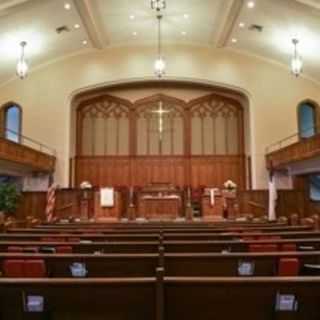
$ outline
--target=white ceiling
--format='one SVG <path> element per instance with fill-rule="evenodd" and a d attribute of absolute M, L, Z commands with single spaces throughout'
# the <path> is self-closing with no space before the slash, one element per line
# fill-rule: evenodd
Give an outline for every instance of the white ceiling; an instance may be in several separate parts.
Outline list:
<path fill-rule="evenodd" d="M 36 66 L 90 47 L 100 49 L 116 45 L 138 45 L 142 43 L 156 44 L 157 28 L 156 13 L 150 10 L 150 0 L 0 0 L 0 83 L 15 76 L 15 66 L 19 53 L 19 42 L 26 40 L 28 44 L 26 52 L 31 68 Z M 291 42 L 292 36 L 300 39 L 299 49 L 304 60 L 304 73 L 320 81 L 320 0 L 255 0 L 255 6 L 252 10 L 247 7 L 247 0 L 167 0 L 167 8 L 164 13 L 163 26 L 163 40 L 167 43 L 191 43 L 215 47 L 229 47 L 273 60 L 288 65 L 293 48 Z M 251 24 L 258 24 L 264 27 L 261 33 L 247 30 Z M 57 34 L 55 29 L 64 25 L 69 26 L 70 32 Z M 71 4 L 71 10 L 65 10 L 63 6 L 67 1 Z M 240 22 L 246 23 L 244 28 L 239 27 Z M 73 28 L 76 23 L 80 25 L 79 29 Z M 83 40 L 87 40 L 89 44 L 83 45 Z M 233 38 L 237 38 L 237 43 L 232 43 Z M 134 19 L 129 18 L 134 14 Z"/>

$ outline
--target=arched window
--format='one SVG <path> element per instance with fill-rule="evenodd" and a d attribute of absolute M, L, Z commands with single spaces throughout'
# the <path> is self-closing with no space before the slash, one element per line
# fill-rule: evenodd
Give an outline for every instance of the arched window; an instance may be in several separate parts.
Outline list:
<path fill-rule="evenodd" d="M 317 113 L 316 106 L 309 102 L 302 102 L 298 107 L 298 117 L 299 137 L 302 138 L 307 138 L 311 137 L 316 134 L 317 130 L 316 128 L 317 126 Z"/>
<path fill-rule="evenodd" d="M 320 174 L 318 175 L 311 175 L 309 179 L 310 181 L 310 198 L 312 201 L 316 201 L 320 202 Z"/>
<path fill-rule="evenodd" d="M 4 128 L 5 138 L 11 141 L 19 143 L 20 141 L 21 129 L 22 115 L 22 111 L 20 106 L 16 104 L 10 104 L 4 107 Z"/>
<path fill-rule="evenodd" d="M 298 119 L 299 135 L 300 139 L 309 138 L 313 136 L 319 132 L 317 129 L 318 107 L 317 105 L 309 101 L 306 101 L 301 103 L 298 107 Z M 309 196 L 312 201 L 320 201 L 320 174 L 313 174 L 309 176 L 308 185 L 309 183 Z"/>

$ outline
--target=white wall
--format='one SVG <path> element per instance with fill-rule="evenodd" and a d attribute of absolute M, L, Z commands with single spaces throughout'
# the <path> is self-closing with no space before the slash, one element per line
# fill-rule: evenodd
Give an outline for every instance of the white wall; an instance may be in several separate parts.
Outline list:
<path fill-rule="evenodd" d="M 245 55 L 226 49 L 211 49 L 206 47 L 186 46 L 166 46 L 165 51 L 168 64 L 167 77 L 171 79 L 183 79 L 193 81 L 200 81 L 235 88 L 247 93 L 250 102 L 251 142 L 251 148 L 253 164 L 253 186 L 257 188 L 266 187 L 266 176 L 264 153 L 266 146 L 297 131 L 296 107 L 300 101 L 309 98 L 320 102 L 319 85 L 303 77 L 297 78 L 293 77 L 287 69 L 261 59 Z M 13 99 L 23 107 L 23 134 L 43 142 L 57 149 L 58 155 L 58 161 L 56 179 L 61 185 L 66 186 L 68 182 L 68 162 L 70 146 L 71 118 L 71 100 L 74 94 L 82 90 L 115 82 L 125 82 L 137 79 L 153 79 L 153 60 L 155 56 L 155 51 L 153 47 L 138 46 L 134 48 L 120 47 L 110 48 L 104 51 L 87 51 L 81 54 L 66 58 L 33 71 L 25 81 L 17 80 L 0 87 L 0 104 Z"/>

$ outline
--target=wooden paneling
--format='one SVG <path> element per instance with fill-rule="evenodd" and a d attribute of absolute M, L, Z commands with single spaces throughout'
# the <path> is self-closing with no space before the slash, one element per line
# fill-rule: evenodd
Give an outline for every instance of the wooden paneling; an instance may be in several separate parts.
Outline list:
<path fill-rule="evenodd" d="M 83 181 L 89 181 L 95 186 L 144 186 L 152 182 L 163 183 L 170 183 L 182 187 L 190 185 L 194 188 L 201 186 L 213 186 L 221 188 L 224 182 L 230 179 L 237 183 L 240 189 L 245 189 L 245 178 L 244 157 L 240 156 L 196 156 L 192 157 L 158 156 L 143 156 L 139 157 L 76 157 L 76 187 Z"/>
<path fill-rule="evenodd" d="M 75 162 L 76 170 L 76 186 L 79 186 L 80 183 L 84 181 L 90 181 L 93 185 L 98 186 L 128 186 L 129 184 L 131 171 L 130 164 L 130 159 L 127 157 L 98 157 L 77 157 Z"/>
<path fill-rule="evenodd" d="M 188 179 L 186 171 L 186 163 L 184 157 L 138 157 L 132 160 L 133 166 L 132 185 L 139 186 L 144 186 L 150 183 L 156 182 L 159 183 L 170 183 L 174 185 L 182 187 L 187 184 Z"/>
<path fill-rule="evenodd" d="M 303 217 L 313 215 L 311 214 L 319 213 L 319 207 L 307 199 L 303 191 L 287 190 L 279 190 L 278 195 L 277 216 L 285 216 L 289 217 L 291 214 L 296 213 Z M 255 216 L 262 216 L 267 214 L 268 208 L 268 190 L 251 190 L 249 191 L 239 191 L 237 195 L 239 206 L 239 211 L 241 214 L 245 213 L 252 214 Z M 27 216 L 33 216 L 40 219 L 45 220 L 46 194 L 45 192 L 24 192 L 21 198 L 19 207 L 17 211 L 17 219 L 23 219 Z M 56 214 L 60 217 L 79 216 L 79 191 L 71 189 L 62 189 L 57 192 L 56 209 Z M 123 198 L 122 200 L 122 206 L 125 205 Z M 123 211 L 123 206 L 120 210 Z"/>
<path fill-rule="evenodd" d="M 305 160 L 320 156 L 320 134 L 315 135 L 315 136 L 305 139 L 276 151 L 270 153 L 266 155 L 267 167 L 270 169 L 279 169 L 293 162 Z"/>
<path fill-rule="evenodd" d="M 10 141 L 6 139 L 0 138 L 0 159 L 17 163 L 25 166 L 31 169 L 39 171 L 49 172 L 53 172 L 55 167 L 55 157 L 33 149 L 23 145 Z"/>
<path fill-rule="evenodd" d="M 195 188 L 199 186 L 211 186 L 221 188 L 226 181 L 230 179 L 238 185 L 240 189 L 244 189 L 245 185 L 244 181 L 245 177 L 244 162 L 244 158 L 240 156 L 201 156 L 197 157 L 192 157 L 190 166 L 191 174 L 191 186 Z"/>
<path fill-rule="evenodd" d="M 297 213 L 301 217 L 305 216 L 306 212 L 306 205 L 305 196 L 303 191 L 289 190 L 279 190 L 278 193 L 278 198 L 276 211 L 278 216 L 286 216 L 288 217 L 292 214 Z M 241 213 L 250 213 L 256 216 L 260 216 L 268 214 L 268 190 L 251 190 L 249 191 L 240 191 L 238 195 L 240 210 Z"/>
<path fill-rule="evenodd" d="M 211 94 L 189 102 L 161 94 L 154 95 L 135 102 L 131 102 L 103 94 L 99 97 L 83 101 L 77 109 L 77 138 L 78 144 L 75 168 L 75 185 L 79 186 L 81 182 L 86 180 L 97 186 L 144 186 L 153 182 L 160 182 L 169 183 L 182 187 L 190 185 L 195 188 L 201 186 L 213 186 L 221 188 L 224 182 L 230 179 L 236 182 L 240 189 L 244 189 L 246 173 L 244 157 L 243 110 L 241 105 L 235 100 L 221 96 Z M 129 156 L 121 156 L 117 152 L 112 156 L 108 153 L 98 156 L 93 153 L 85 153 L 79 145 L 86 133 L 83 124 L 84 114 L 88 109 L 94 117 L 108 111 L 110 107 L 124 105 L 130 124 L 129 140 Z M 140 116 L 147 121 L 151 114 L 155 116 L 154 112 L 158 107 L 160 102 L 164 103 L 164 109 L 169 112 L 163 120 L 173 120 L 169 117 L 181 119 L 181 133 L 177 139 L 172 137 L 177 133 L 171 132 L 171 140 L 169 144 L 165 143 L 164 137 L 150 141 L 151 136 L 157 135 L 159 127 L 144 131 L 139 127 L 138 120 Z M 199 117 L 205 122 L 201 128 L 202 138 L 197 141 L 192 136 L 192 117 Z M 211 133 L 207 130 L 205 118 L 214 126 L 218 124 L 218 117 L 223 123 L 223 130 L 218 129 Z M 236 134 L 234 138 L 237 148 L 231 149 L 231 124 L 235 121 Z M 191 142 L 195 145 L 202 145 L 202 151 L 191 155 Z M 220 138 L 226 143 L 225 148 L 220 149 L 212 145 L 213 141 L 217 142 Z M 162 152 L 162 145 L 170 146 L 170 152 Z M 169 132 L 174 129 L 171 122 Z M 96 139 L 89 139 L 93 143 L 97 143 Z M 144 134 L 138 135 L 140 128 Z M 150 148 L 159 150 L 155 153 Z M 179 148 L 175 145 L 179 142 Z M 107 103 L 104 107 L 100 106 Z M 138 141 L 141 148 L 138 147 Z"/>
<path fill-rule="evenodd" d="M 16 216 L 19 220 L 23 220 L 24 219 L 28 216 L 32 216 L 38 219 L 44 220 L 45 218 L 46 197 L 46 193 L 44 192 L 24 192 L 21 197 L 19 203 L 18 210 L 17 208 Z"/>
<path fill-rule="evenodd" d="M 110 222 L 116 222 L 120 220 L 121 218 L 123 203 L 120 192 L 115 192 L 114 195 L 114 206 L 112 207 L 101 207 L 100 202 L 100 191 L 95 191 L 94 194 L 94 217 L 96 221 L 98 221 L 103 222 L 101 221 Z"/>

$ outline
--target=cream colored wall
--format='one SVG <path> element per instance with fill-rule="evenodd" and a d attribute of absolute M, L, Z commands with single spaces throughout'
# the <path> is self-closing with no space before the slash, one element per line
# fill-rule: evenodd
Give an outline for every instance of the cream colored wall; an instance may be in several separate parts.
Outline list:
<path fill-rule="evenodd" d="M 248 93 L 250 106 L 251 134 L 251 149 L 253 164 L 253 187 L 261 188 L 266 186 L 267 174 L 265 169 L 264 154 L 265 147 L 271 143 L 297 131 L 296 106 L 301 100 L 309 98 L 319 102 L 320 98 L 319 85 L 301 77 L 295 79 L 287 69 L 260 59 L 224 49 L 215 50 L 206 47 L 184 46 L 167 46 L 164 51 L 168 61 L 168 68 L 167 77 L 174 79 L 183 79 L 193 81 L 201 81 L 240 89 Z M 155 52 L 154 48 L 138 46 L 134 48 L 117 47 L 108 49 L 104 51 L 92 51 L 70 57 L 34 71 L 23 81 L 14 81 L 0 88 L 0 102 L 4 103 L 10 100 L 18 102 L 24 109 L 23 133 L 56 148 L 58 155 L 56 178 L 61 185 L 66 186 L 68 181 L 68 162 L 70 146 L 71 118 L 71 100 L 73 95 L 83 89 L 107 84 L 112 82 L 131 81 L 138 79 L 154 79 L 152 68 Z"/>

